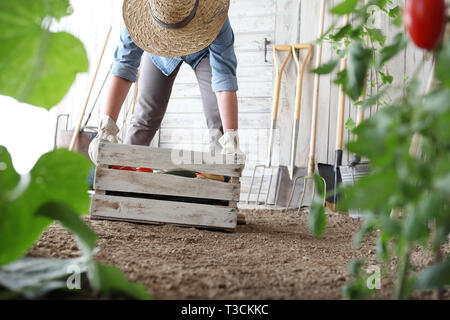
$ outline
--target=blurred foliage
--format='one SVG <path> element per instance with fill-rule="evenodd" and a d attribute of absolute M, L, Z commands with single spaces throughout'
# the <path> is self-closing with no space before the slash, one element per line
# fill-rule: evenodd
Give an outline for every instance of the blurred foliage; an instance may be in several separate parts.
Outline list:
<path fill-rule="evenodd" d="M 49 109 L 59 102 L 65 95 L 71 86 L 78 72 L 86 72 L 88 68 L 87 54 L 81 41 L 67 32 L 50 32 L 51 23 L 71 14 L 71 8 L 68 0 L 1 0 L 0 5 L 0 57 L 0 94 L 10 96 L 22 102 Z"/>
<path fill-rule="evenodd" d="M 435 75 L 437 81 L 430 92 L 422 93 L 420 89 L 426 86 L 428 79 L 420 79 L 415 74 L 409 76 L 403 88 L 391 87 L 393 79 L 386 70 L 385 64 L 406 48 L 407 40 L 406 34 L 400 30 L 388 44 L 382 30 L 368 28 L 371 17 L 370 6 L 376 6 L 389 17 L 395 26 L 401 22 L 401 8 L 392 6 L 392 1 L 386 0 L 359 1 L 345 0 L 330 11 L 336 15 L 352 14 L 354 23 L 338 28 L 332 26 L 323 39 L 331 42 L 340 57 L 348 56 L 348 69 L 338 73 L 336 84 L 342 84 L 346 94 L 355 101 L 360 98 L 368 71 L 372 69 L 378 73 L 382 82 L 377 94 L 357 103 L 366 108 L 378 103 L 388 90 L 395 90 L 401 97 L 389 102 L 372 117 L 353 129 L 358 139 L 347 144 L 347 149 L 359 156 L 370 160 L 371 174 L 357 181 L 355 185 L 339 189 L 344 196 L 339 205 L 339 210 L 361 209 L 364 213 L 362 226 L 354 238 L 354 244 L 358 246 L 368 233 L 377 231 L 376 251 L 379 263 L 387 265 L 396 259 L 395 288 L 393 294 L 396 299 L 408 299 L 414 290 L 442 289 L 450 285 L 449 256 L 442 256 L 441 245 L 448 242 L 450 231 L 450 110 L 450 46 L 447 40 L 435 53 L 437 57 Z M 361 299 L 370 296 L 375 290 L 368 290 L 366 285 L 367 273 L 356 271 L 352 273 L 352 281 L 343 288 L 346 298 Z M 417 273 L 411 265 L 410 256 L 417 245 L 435 253 L 435 264 Z M 338 66 L 335 60 L 319 67 L 319 73 L 330 73 Z M 310 211 L 317 215 L 324 204 L 316 201 Z M 418 141 L 419 150 L 417 154 L 411 152 L 412 140 Z M 353 270 L 361 270 L 362 262 L 355 263 Z M 338 44 L 343 42 L 347 44 L 343 50 Z M 317 235 L 316 229 L 312 227 L 312 232 Z"/>
<path fill-rule="evenodd" d="M 6 289 L 1 296 L 13 296 L 17 291 L 33 293 L 33 297 L 65 286 L 65 282 L 61 281 L 61 270 L 55 272 L 59 267 L 67 265 L 67 261 L 50 260 L 45 263 L 27 259 L 25 264 L 21 259 L 49 225 L 55 221 L 75 235 L 83 254 L 82 258 L 90 285 L 95 290 L 104 294 L 120 292 L 137 299 L 148 299 L 149 295 L 143 286 L 129 282 L 121 271 L 113 267 L 100 264 L 93 257 L 96 244 L 96 235 L 79 216 L 88 213 L 90 200 L 88 193 L 87 177 L 92 165 L 90 161 L 80 154 L 62 149 L 43 154 L 29 173 L 21 175 L 15 171 L 8 150 L 0 145 L 0 263 L 1 285 Z M 0 5 L 0 70 L 0 94 L 11 96 L 23 102 L 50 109 L 60 101 L 69 89 L 73 82 L 77 73 L 87 71 L 88 63 L 84 47 L 78 39 L 65 32 L 54 33 L 49 30 L 52 22 L 70 14 L 72 10 L 68 0 L 1 0 Z M 18 281 L 12 281 L 18 274 L 22 275 L 20 279 L 24 286 L 18 286 Z"/>

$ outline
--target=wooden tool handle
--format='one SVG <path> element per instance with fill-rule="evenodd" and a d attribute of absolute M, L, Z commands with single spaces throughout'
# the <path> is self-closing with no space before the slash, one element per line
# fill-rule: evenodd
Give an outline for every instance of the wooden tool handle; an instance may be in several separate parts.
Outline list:
<path fill-rule="evenodd" d="M 342 150 L 344 133 L 345 111 L 346 96 L 343 90 L 343 85 L 341 84 L 339 85 L 338 108 L 337 120 L 336 137 L 336 150 Z M 340 67 L 340 71 L 346 70 L 347 64 L 347 57 L 341 58 Z M 345 15 L 344 20 L 344 26 L 349 23 L 349 15 Z"/>
<path fill-rule="evenodd" d="M 290 58 L 292 53 L 291 46 L 285 45 L 275 45 L 273 48 L 273 53 L 274 63 L 276 70 L 276 76 L 273 96 L 272 113 L 271 117 L 272 121 L 277 120 L 278 112 L 279 100 L 282 74 Z M 288 53 L 282 64 L 280 69 L 277 60 L 277 51 L 287 51 Z"/>
<path fill-rule="evenodd" d="M 303 81 L 303 77 L 305 69 L 306 64 L 311 54 L 313 46 L 309 42 L 304 44 L 296 44 L 292 46 L 292 54 L 294 58 L 295 62 L 297 66 L 297 83 L 296 94 L 294 114 L 294 120 L 300 120 L 301 104 L 302 93 Z M 297 54 L 297 50 L 307 50 L 306 54 L 301 64 L 300 65 L 299 57 Z"/>
<path fill-rule="evenodd" d="M 315 169 L 315 161 L 316 143 L 317 121 L 319 101 L 320 79 L 320 75 L 316 73 L 314 77 L 313 108 L 312 113 L 311 127 L 310 142 L 309 156 L 308 163 L 308 176 L 312 175 Z M 320 9 L 319 22 L 319 26 L 317 38 L 322 38 L 324 31 L 324 26 L 326 7 L 326 0 L 321 0 Z M 315 68 L 317 68 L 321 65 L 322 57 L 322 51 L 323 45 L 319 45 L 321 46 L 317 46 L 316 53 Z"/>
<path fill-rule="evenodd" d="M 93 79 L 83 108 L 79 121 L 72 137 L 71 144 L 70 142 L 69 150 L 73 150 L 77 139 L 79 135 L 82 123 L 87 107 L 95 82 L 101 63 L 107 44 L 109 40 L 112 29 L 112 25 L 109 29 L 107 36 L 105 40 L 103 48 L 99 59 Z"/>

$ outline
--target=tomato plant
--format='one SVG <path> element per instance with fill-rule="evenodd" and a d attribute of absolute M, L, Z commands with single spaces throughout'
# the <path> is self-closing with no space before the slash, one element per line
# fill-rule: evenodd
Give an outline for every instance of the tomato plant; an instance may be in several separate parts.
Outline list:
<path fill-rule="evenodd" d="M 372 31 L 368 26 L 367 6 L 376 5 L 393 19 L 393 24 L 399 26 L 397 16 L 401 8 L 388 9 L 389 0 L 354 1 L 344 0 L 331 11 L 336 15 L 353 14 L 353 23 L 340 28 L 331 28 L 324 40 L 329 40 L 335 48 L 338 57 L 348 56 L 348 68 L 338 74 L 335 83 L 343 85 L 345 93 L 354 100 L 359 99 L 365 85 L 363 81 L 349 81 L 354 78 L 363 79 L 368 72 L 373 70 L 381 76 L 383 87 L 375 95 L 366 97 L 365 102 L 357 102 L 364 108 L 377 104 L 388 92 L 397 97 L 384 103 L 384 107 L 369 119 L 364 121 L 353 130 L 358 138 L 347 144 L 347 150 L 370 161 L 370 174 L 356 182 L 354 186 L 342 187 L 340 192 L 345 195 L 339 205 L 340 210 L 360 209 L 363 213 L 361 229 L 355 234 L 354 244 L 359 246 L 364 236 L 372 232 L 377 232 L 376 249 L 378 261 L 387 271 L 390 266 L 395 267 L 393 296 L 398 299 L 409 298 L 414 290 L 436 290 L 439 296 L 440 290 L 450 286 L 450 255 L 442 250 L 442 245 L 448 242 L 450 231 L 450 120 L 450 46 L 447 40 L 441 45 L 445 11 L 444 1 L 432 0 L 408 0 L 405 12 L 406 24 L 410 26 L 413 41 L 428 49 L 435 48 L 436 61 L 432 91 L 422 93 L 420 89 L 428 79 L 422 79 L 418 73 L 409 76 L 401 86 L 394 86 L 384 70 L 387 63 L 406 48 L 407 40 L 405 32 L 401 30 L 394 36 L 389 44 L 385 44 L 382 30 Z M 350 265 L 352 280 L 343 287 L 346 298 L 361 299 L 375 293 L 366 286 L 367 273 L 362 270 L 364 263 L 359 261 Z M 321 179 L 315 179 L 319 191 L 312 204 L 308 219 L 312 232 L 319 237 L 326 226 L 326 217 L 323 205 L 324 187 Z M 431 265 L 423 270 L 415 270 L 412 264 L 412 254 L 419 246 L 435 255 Z M 332 72 L 338 64 L 332 61 L 324 64 L 314 71 L 322 74 Z M 347 44 L 348 49 L 341 49 L 342 40 Z M 419 152 L 412 153 L 413 144 Z M 378 42 L 379 48 L 373 46 L 373 42 Z M 394 211 L 402 214 L 393 215 Z"/>
<path fill-rule="evenodd" d="M 431 50 L 436 48 L 441 42 L 444 34 L 446 23 L 446 6 L 444 0 L 407 0 L 404 9 L 404 22 L 409 34 L 416 45 L 421 48 Z"/>

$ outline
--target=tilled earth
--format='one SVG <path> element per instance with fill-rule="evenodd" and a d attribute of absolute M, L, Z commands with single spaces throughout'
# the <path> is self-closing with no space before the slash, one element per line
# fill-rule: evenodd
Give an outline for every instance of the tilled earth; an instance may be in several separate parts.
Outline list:
<path fill-rule="evenodd" d="M 315 238 L 308 229 L 306 212 L 299 216 L 292 212 L 285 213 L 277 210 L 244 210 L 248 224 L 238 226 L 236 232 L 232 233 L 185 228 L 168 225 L 159 226 L 121 222 L 87 220 L 97 234 L 99 250 L 96 256 L 101 262 L 113 264 L 125 272 L 130 279 L 144 284 L 155 299 L 343 299 L 342 286 L 349 280 L 348 265 L 353 259 L 366 258 L 366 266 L 376 265 L 375 234 L 369 235 L 359 248 L 352 247 L 352 238 L 360 226 L 360 220 L 337 214 L 328 214 L 328 226 L 322 238 Z M 75 241 L 71 235 L 58 225 L 54 224 L 46 231 L 28 254 L 32 256 L 66 258 L 80 255 Z M 412 258 L 413 266 L 420 270 L 432 262 L 431 255 L 417 249 Z M 390 298 L 392 289 L 389 279 L 382 279 L 382 288 L 377 293 L 376 298 Z M 431 293 L 414 294 L 414 298 L 433 298 Z M 443 297 L 448 299 L 450 295 L 447 291 Z"/>

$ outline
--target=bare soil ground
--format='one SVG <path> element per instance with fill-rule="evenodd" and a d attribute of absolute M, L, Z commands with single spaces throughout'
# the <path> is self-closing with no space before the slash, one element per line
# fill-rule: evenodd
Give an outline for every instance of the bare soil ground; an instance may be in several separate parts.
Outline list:
<path fill-rule="evenodd" d="M 245 210 L 247 225 L 238 226 L 237 231 L 232 233 L 185 228 L 168 225 L 159 226 L 119 222 L 87 220 L 99 237 L 99 250 L 97 257 L 101 262 L 114 264 L 126 273 L 130 279 L 144 284 L 156 299 L 342 299 L 342 286 L 351 279 L 346 267 L 354 259 L 365 258 L 368 265 L 376 265 L 375 244 L 375 234 L 369 236 L 359 248 L 352 248 L 352 237 L 360 226 L 360 220 L 337 214 L 329 214 L 328 225 L 323 238 L 314 238 L 308 228 L 306 213 L 299 216 L 294 212 Z M 31 256 L 65 258 L 78 256 L 80 253 L 72 236 L 55 223 L 48 229 L 30 252 Z M 432 262 L 432 256 L 418 249 L 413 256 L 413 265 L 420 270 Z M 392 286 L 387 279 L 382 279 L 382 288 L 377 294 L 377 298 L 390 298 Z M 414 294 L 414 298 L 432 298 L 431 293 Z M 450 294 L 446 291 L 445 298 L 450 298 Z"/>

